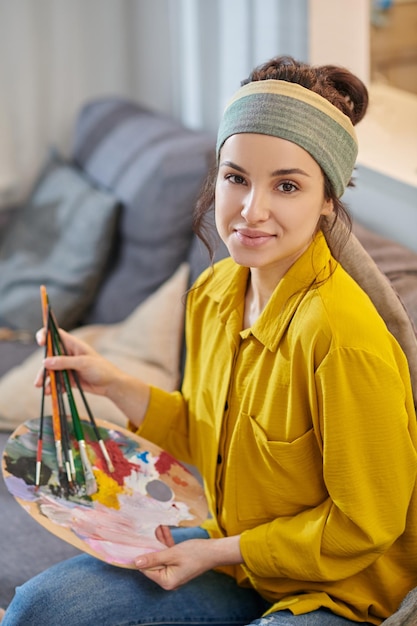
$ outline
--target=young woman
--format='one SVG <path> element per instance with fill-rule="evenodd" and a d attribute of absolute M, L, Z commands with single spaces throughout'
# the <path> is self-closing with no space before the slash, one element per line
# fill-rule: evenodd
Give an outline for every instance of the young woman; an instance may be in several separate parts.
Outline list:
<path fill-rule="evenodd" d="M 171 530 L 161 527 L 156 533 L 167 549 L 137 558 L 137 571 L 115 568 L 84 554 L 54 567 L 20 587 L 4 618 L 4 626 L 23 624 L 121 625 L 126 624 L 311 625 L 378 624 L 394 612 L 407 592 L 417 584 L 417 429 L 407 358 L 368 297 L 332 255 L 322 231 L 343 219 L 342 195 L 351 178 L 358 148 L 353 126 L 364 116 L 367 105 L 366 87 L 347 70 L 330 66 L 313 68 L 285 57 L 274 59 L 255 71 L 227 105 L 218 133 L 217 164 L 197 205 L 196 228 L 202 233 L 205 215 L 214 204 L 216 227 L 231 256 L 205 272 L 187 296 L 187 360 L 182 390 L 170 394 L 122 373 L 86 345 L 65 334 L 70 356 L 45 359 L 47 369 L 77 369 L 85 390 L 108 396 L 121 408 L 139 433 L 184 461 L 195 464 L 203 476 L 211 516 L 204 528 Z"/>

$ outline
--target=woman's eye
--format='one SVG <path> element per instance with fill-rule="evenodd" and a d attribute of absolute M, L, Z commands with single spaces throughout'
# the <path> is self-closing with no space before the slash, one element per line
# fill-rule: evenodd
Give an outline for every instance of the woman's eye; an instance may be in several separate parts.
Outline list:
<path fill-rule="evenodd" d="M 279 190 L 284 192 L 285 193 L 290 193 L 297 190 L 297 186 L 293 183 L 289 181 L 285 181 L 281 183 L 280 183 L 278 187 Z"/>
<path fill-rule="evenodd" d="M 225 178 L 234 184 L 244 184 L 245 180 L 241 175 L 235 174 L 227 174 Z"/>

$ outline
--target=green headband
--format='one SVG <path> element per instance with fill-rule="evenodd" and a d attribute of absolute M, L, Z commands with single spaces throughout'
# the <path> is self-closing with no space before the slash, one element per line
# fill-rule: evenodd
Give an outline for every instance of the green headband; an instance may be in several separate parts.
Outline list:
<path fill-rule="evenodd" d="M 327 100 L 316 93 L 297 84 L 281 80 L 262 80 L 249 83 L 240 88 L 227 106 L 219 126 L 216 149 L 217 157 L 224 142 L 232 135 L 240 133 L 256 133 L 274 136 L 288 140 L 298 145 L 307 151 L 321 167 L 329 179 L 338 198 L 342 195 L 351 178 L 358 151 L 357 140 L 353 125 L 349 118 Z"/>

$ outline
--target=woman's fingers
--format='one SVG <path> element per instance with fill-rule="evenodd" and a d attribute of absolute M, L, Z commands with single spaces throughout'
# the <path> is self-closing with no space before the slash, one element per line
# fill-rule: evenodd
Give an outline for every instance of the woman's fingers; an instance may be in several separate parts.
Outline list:
<path fill-rule="evenodd" d="M 175 543 L 172 536 L 171 532 L 168 526 L 164 525 L 161 525 L 156 528 L 155 534 L 157 539 L 162 543 L 168 547 L 172 547 Z"/>
<path fill-rule="evenodd" d="M 44 380 L 44 369 L 42 366 L 37 372 L 35 377 L 34 384 L 36 387 L 40 387 L 43 386 Z"/>
<path fill-rule="evenodd" d="M 39 346 L 44 346 L 45 344 L 46 336 L 46 332 L 45 328 L 42 328 L 37 331 L 35 336 L 36 338 L 36 340 Z"/>
<path fill-rule="evenodd" d="M 60 335 L 65 348 L 58 354 L 45 357 L 43 361 L 44 368 L 49 371 L 67 370 L 69 375 L 72 387 L 80 384 L 84 391 L 93 393 L 97 395 L 105 395 L 109 387 L 120 374 L 120 370 L 88 344 L 70 333 L 60 330 Z M 46 332 L 43 327 L 37 332 L 36 337 L 39 344 L 45 344 Z M 43 386 L 43 369 L 37 373 L 35 380 L 35 386 L 39 387 Z M 49 393 L 48 387 L 45 393 Z"/>
<path fill-rule="evenodd" d="M 64 352 L 71 356 L 72 355 L 94 354 L 95 350 L 87 343 L 62 329 L 59 329 L 59 333 L 62 344 L 65 348 Z M 41 346 L 45 346 L 46 336 L 46 330 L 44 326 L 36 332 L 36 341 Z"/>

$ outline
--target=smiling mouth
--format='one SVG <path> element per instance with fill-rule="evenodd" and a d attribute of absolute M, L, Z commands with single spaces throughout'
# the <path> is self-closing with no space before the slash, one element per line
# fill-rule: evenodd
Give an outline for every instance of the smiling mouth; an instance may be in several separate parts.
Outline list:
<path fill-rule="evenodd" d="M 244 245 L 248 247 L 258 247 L 270 241 L 276 237 L 275 235 L 263 232 L 241 230 L 235 229 L 234 233 L 239 242 Z"/>

